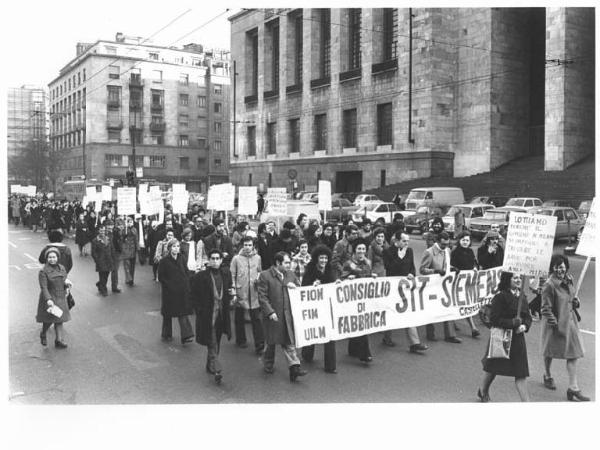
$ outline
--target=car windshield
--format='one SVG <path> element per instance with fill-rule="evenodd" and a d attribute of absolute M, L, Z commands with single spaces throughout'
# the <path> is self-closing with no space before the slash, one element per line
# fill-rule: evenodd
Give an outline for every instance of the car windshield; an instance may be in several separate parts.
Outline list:
<path fill-rule="evenodd" d="M 380 203 L 376 203 L 372 204 L 369 204 L 365 206 L 366 211 L 374 211 L 376 208 L 380 206 Z"/>
<path fill-rule="evenodd" d="M 485 219 L 496 220 L 505 220 L 506 214 L 506 212 L 500 211 L 495 211 L 489 210 L 484 213 L 484 217 Z"/>
<path fill-rule="evenodd" d="M 544 209 L 539 211 L 538 210 L 537 214 L 551 216 L 553 215 L 553 211 L 548 209 Z"/>
<path fill-rule="evenodd" d="M 523 206 L 525 201 L 524 199 L 512 198 L 507 202 L 505 206 L 515 206 L 519 207 Z"/>
<path fill-rule="evenodd" d="M 459 210 L 463 210 L 462 211 L 465 216 L 468 216 L 470 211 L 470 208 L 466 207 L 452 206 L 448 211 L 446 214 L 446 216 L 453 216 L 458 213 Z"/>
<path fill-rule="evenodd" d="M 426 195 L 426 191 L 411 191 L 408 196 L 407 199 L 408 200 L 420 200 L 424 199 Z"/>

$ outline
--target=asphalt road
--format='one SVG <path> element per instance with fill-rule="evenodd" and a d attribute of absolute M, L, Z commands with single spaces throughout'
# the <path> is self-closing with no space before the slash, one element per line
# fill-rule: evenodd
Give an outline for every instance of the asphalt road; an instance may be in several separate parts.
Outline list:
<path fill-rule="evenodd" d="M 369 336 L 375 361 L 367 368 L 346 355 L 346 341 L 337 342 L 338 374 L 327 374 L 323 372 L 322 347 L 318 346 L 314 363 L 304 364 L 310 373 L 295 384 L 290 384 L 283 354 L 277 349 L 274 375 L 263 374 L 261 362 L 251 349 L 239 349 L 232 342 L 222 341 L 221 359 L 224 370 L 224 382 L 218 387 L 204 370 L 206 349 L 194 343 L 183 346 L 175 339 L 170 343 L 160 342 L 160 285 L 153 281 L 150 266 L 137 266 L 135 286 L 129 287 L 122 283 L 123 292 L 104 298 L 98 295 L 94 284 L 97 278 L 91 258 L 79 256 L 73 240 L 66 240 L 74 255 L 74 267 L 69 278 L 74 282 L 73 293 L 77 303 L 72 313 L 73 319 L 65 325 L 67 350 L 56 350 L 53 345 L 53 330 L 49 331 L 47 349 L 41 346 L 38 338 L 40 327 L 34 320 L 39 290 L 37 279 L 39 250 L 48 242 L 45 235 L 9 225 L 8 230 L 9 253 L 9 396 L 11 404 L 186 404 L 219 403 L 323 403 L 352 402 L 396 403 L 413 402 L 474 402 L 482 374 L 481 361 L 488 334 L 488 330 L 481 326 L 482 336 L 478 339 L 471 338 L 467 322 L 460 321 L 462 345 L 435 341 L 424 355 L 410 354 L 403 331 L 394 331 L 394 338 L 398 345 L 392 348 L 382 346 L 380 333 Z M 592 262 L 582 288 L 581 326 L 587 355 L 579 363 L 579 384 L 586 394 L 595 399 L 595 263 Z M 555 361 L 554 376 L 559 390 L 551 392 L 542 386 L 543 361 L 540 352 L 540 324 L 536 321 L 526 337 L 530 369 L 529 388 L 532 402 L 561 402 L 566 400 L 567 376 L 564 361 Z M 494 402 L 514 402 L 519 400 L 512 378 L 497 377 L 489 394 Z M 584 262 L 582 257 L 571 257 L 571 271 L 578 278 Z M 416 255 L 421 255 L 424 248 L 419 236 L 413 234 L 411 244 Z M 174 336 L 178 337 L 178 325 L 174 322 Z M 424 343 L 425 332 L 421 327 L 419 331 Z"/>

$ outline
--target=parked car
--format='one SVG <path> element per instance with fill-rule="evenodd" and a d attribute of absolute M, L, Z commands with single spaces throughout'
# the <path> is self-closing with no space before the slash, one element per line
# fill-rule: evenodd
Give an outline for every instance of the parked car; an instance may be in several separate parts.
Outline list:
<path fill-rule="evenodd" d="M 354 206 L 348 199 L 344 198 L 336 197 L 338 198 L 332 196 L 332 211 L 327 211 L 325 216 L 328 222 L 342 222 L 351 217 L 360 207 Z"/>
<path fill-rule="evenodd" d="M 430 204 L 440 206 L 445 206 L 449 207 L 454 204 L 461 204 L 465 202 L 464 195 L 461 188 L 451 187 L 425 187 L 423 188 L 416 188 L 411 190 L 405 202 L 405 211 L 404 216 L 408 216 L 414 214 L 419 206 Z"/>
<path fill-rule="evenodd" d="M 557 222 L 555 234 L 555 240 L 566 237 L 569 238 L 574 237 L 579 240 L 585 224 L 585 218 L 579 216 L 573 208 L 569 207 L 554 206 L 552 207 L 545 207 L 539 210 L 537 214 L 557 217 Z"/>
<path fill-rule="evenodd" d="M 532 213 L 536 213 L 542 205 L 542 201 L 538 198 L 522 197 L 515 197 L 509 199 L 505 205 L 505 207 L 511 207 L 520 208 L 525 210 L 525 212 Z"/>
<path fill-rule="evenodd" d="M 427 205 L 424 205 L 417 208 L 416 213 L 404 219 L 405 228 L 408 233 L 411 233 L 416 230 L 422 233 L 428 231 L 431 221 L 436 217 L 443 217 L 448 208 L 444 207 Z"/>
<path fill-rule="evenodd" d="M 570 202 L 565 200 L 547 200 L 542 203 L 541 208 L 556 207 L 569 207 L 570 209 L 571 205 Z"/>
<path fill-rule="evenodd" d="M 470 230 L 471 221 L 474 219 L 483 217 L 486 210 L 494 209 L 494 205 L 485 203 L 472 203 L 468 204 L 453 205 L 446 213 L 442 219 L 444 223 L 444 230 L 454 237 L 455 216 L 460 209 L 464 215 L 465 228 Z"/>
<path fill-rule="evenodd" d="M 307 215 L 309 220 L 313 220 L 321 221 L 321 216 L 316 203 L 299 200 L 287 200 L 287 214 L 285 215 L 275 216 L 270 212 L 268 202 L 267 203 L 265 210 L 260 217 L 260 222 L 263 223 L 272 220 L 281 224 L 288 220 L 295 222 L 299 214 L 303 213 Z"/>
<path fill-rule="evenodd" d="M 300 200 L 304 194 L 306 192 L 304 191 L 297 191 L 292 195 L 292 199 L 296 200 Z"/>
<path fill-rule="evenodd" d="M 393 218 L 394 214 L 402 211 L 394 203 L 388 202 L 381 202 L 368 204 L 360 208 L 352 215 L 352 219 L 356 222 L 361 222 L 364 218 L 368 218 L 374 223 L 379 219 L 383 219 L 385 223 L 391 223 Z M 364 213 L 360 212 L 364 209 Z"/>
<path fill-rule="evenodd" d="M 366 204 L 376 202 L 381 202 L 381 201 L 376 195 L 370 194 L 360 194 L 355 198 L 354 203 L 353 201 L 354 206 L 363 206 Z"/>
<path fill-rule="evenodd" d="M 481 218 L 472 218 L 469 226 L 469 230 L 473 237 L 480 238 L 482 237 L 490 230 L 491 224 L 498 224 L 500 228 L 499 229 L 501 234 L 504 234 L 508 227 L 509 217 L 511 212 L 528 212 L 522 208 L 509 207 L 505 206 L 498 208 L 494 208 L 486 210 Z"/>
<path fill-rule="evenodd" d="M 585 200 L 580 203 L 577 210 L 579 216 L 581 216 L 587 219 L 589 212 L 591 208 L 592 200 Z"/>
<path fill-rule="evenodd" d="M 305 192 L 300 199 L 300 200 L 305 201 L 317 202 L 318 200 L 318 192 Z"/>
<path fill-rule="evenodd" d="M 469 202 L 469 204 L 489 204 L 495 207 L 500 207 L 505 205 L 509 197 L 499 196 L 474 196 Z"/>

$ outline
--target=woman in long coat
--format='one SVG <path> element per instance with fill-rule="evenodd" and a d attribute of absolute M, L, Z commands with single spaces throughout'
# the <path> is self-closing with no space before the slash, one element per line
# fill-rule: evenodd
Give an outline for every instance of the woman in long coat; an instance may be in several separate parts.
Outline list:
<path fill-rule="evenodd" d="M 98 228 L 98 234 L 92 241 L 91 250 L 91 254 L 95 264 L 95 268 L 99 275 L 99 281 L 95 284 L 102 296 L 107 296 L 107 285 L 108 277 L 113 267 L 113 260 L 115 251 L 112 239 L 106 234 L 106 227 L 104 224 L 100 224 Z"/>
<path fill-rule="evenodd" d="M 462 270 L 476 270 L 478 266 L 476 258 L 471 246 L 471 234 L 467 231 L 462 231 L 457 236 L 457 246 L 452 250 L 450 260 L 451 269 L 459 272 Z M 480 336 L 480 332 L 477 328 L 472 317 L 467 317 L 466 320 L 471 329 L 471 333 L 473 338 Z"/>
<path fill-rule="evenodd" d="M 87 231 L 87 222 L 83 213 L 81 213 L 75 225 L 75 242 L 78 246 L 80 252 L 80 256 L 85 256 L 87 253 L 86 246 L 90 241 Z"/>
<path fill-rule="evenodd" d="M 55 334 L 55 347 L 62 350 L 68 346 L 62 341 L 63 323 L 69 321 L 71 317 L 68 307 L 66 297 L 67 293 L 65 288 L 70 288 L 70 283 L 67 279 L 67 273 L 64 267 L 58 263 L 60 257 L 60 253 L 58 249 L 51 247 L 46 250 L 45 255 L 46 263 L 39 273 L 40 296 L 39 294 L 36 322 L 43 324 L 40 336 L 40 341 L 43 346 L 47 345 L 46 331 L 54 324 Z M 58 317 L 47 310 L 53 304 L 62 310 L 62 315 Z"/>
<path fill-rule="evenodd" d="M 190 297 L 190 288 L 189 279 L 186 266 L 180 253 L 180 243 L 177 239 L 173 238 L 167 244 L 168 255 L 160 260 L 158 268 L 158 278 L 161 284 L 162 289 L 161 298 L 161 313 L 163 317 L 162 332 L 161 336 L 163 340 L 168 341 L 172 340 L 172 318 L 177 317 L 179 322 L 182 345 L 193 341 L 194 335 L 189 317 L 193 312 Z"/>
<path fill-rule="evenodd" d="M 578 324 L 577 311 L 579 304 L 578 298 L 574 296 L 572 277 L 568 274 L 569 264 L 568 259 L 562 255 L 554 255 L 551 261 L 550 277 L 544 285 L 542 291 L 542 304 L 541 308 L 542 320 L 542 350 L 545 365 L 544 384 L 547 388 L 554 390 L 556 386 L 550 372 L 552 359 L 566 359 L 567 370 L 569 377 L 569 386 L 567 392 L 567 400 L 582 401 L 590 401 L 589 397 L 583 396 L 577 382 L 577 360 L 585 355 Z"/>
<path fill-rule="evenodd" d="M 502 272 L 497 294 L 492 298 L 490 319 L 492 326 L 512 330 L 512 341 L 509 354 L 509 359 L 496 358 L 492 359 L 486 357 L 490 341 L 486 347 L 486 354 L 482 360 L 483 368 L 485 372 L 481 388 L 476 393 L 482 402 L 490 402 L 489 387 L 497 375 L 514 377 L 517 390 L 522 401 L 529 401 L 526 379 L 529 375 L 527 352 L 524 334 L 531 326 L 532 320 L 525 295 L 521 290 L 521 276 L 510 272 Z M 519 296 L 521 300 L 519 309 Z"/>

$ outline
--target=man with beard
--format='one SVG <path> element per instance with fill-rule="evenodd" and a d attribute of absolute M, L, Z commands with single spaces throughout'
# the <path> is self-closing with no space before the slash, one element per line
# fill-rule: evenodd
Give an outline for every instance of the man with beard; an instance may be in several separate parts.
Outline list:
<path fill-rule="evenodd" d="M 215 232 L 209 236 L 205 238 L 205 249 L 210 252 L 211 250 L 216 249 L 220 251 L 223 259 L 222 264 L 223 266 L 228 268 L 233 257 L 233 247 L 231 239 L 227 236 L 225 222 L 221 219 L 215 219 L 213 223 L 215 228 Z"/>

